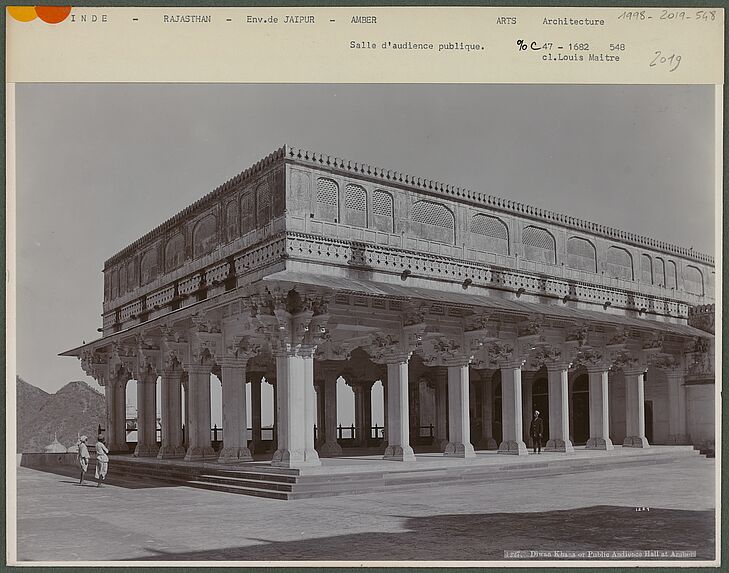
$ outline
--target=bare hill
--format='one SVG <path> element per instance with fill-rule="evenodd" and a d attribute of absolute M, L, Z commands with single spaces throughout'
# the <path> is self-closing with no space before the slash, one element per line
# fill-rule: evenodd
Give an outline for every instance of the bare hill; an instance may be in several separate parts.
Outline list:
<path fill-rule="evenodd" d="M 98 424 L 105 426 L 105 397 L 83 381 L 74 381 L 69 383 L 54 394 L 49 394 L 17 377 L 17 452 L 42 452 L 45 446 L 52 442 L 55 434 L 63 445 L 67 447 L 75 444 L 79 433 L 89 436 L 91 443 L 95 440 Z"/>

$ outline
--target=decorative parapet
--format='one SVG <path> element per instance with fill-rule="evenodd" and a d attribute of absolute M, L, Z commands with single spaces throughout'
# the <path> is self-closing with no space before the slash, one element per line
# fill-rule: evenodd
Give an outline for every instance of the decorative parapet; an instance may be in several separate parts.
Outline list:
<path fill-rule="evenodd" d="M 134 253 L 141 247 L 149 243 L 157 237 L 162 235 L 168 230 L 173 228 L 187 217 L 204 207 L 213 204 L 219 197 L 269 168 L 274 162 L 279 161 L 285 157 L 285 147 L 281 147 L 239 174 L 230 179 L 184 209 L 157 227 L 144 235 L 108 259 L 103 268 L 107 268 Z"/>

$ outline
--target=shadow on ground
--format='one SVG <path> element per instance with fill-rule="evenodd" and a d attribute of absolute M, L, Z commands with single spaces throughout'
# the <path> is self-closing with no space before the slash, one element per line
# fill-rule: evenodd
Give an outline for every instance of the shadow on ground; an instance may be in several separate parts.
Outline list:
<path fill-rule="evenodd" d="M 655 556 L 654 560 L 691 559 L 709 560 L 714 558 L 714 512 L 665 509 L 638 511 L 633 507 L 593 506 L 578 509 L 528 513 L 463 514 L 423 517 L 404 517 L 404 531 L 395 533 L 362 533 L 280 542 L 256 538 L 254 530 L 248 538 L 241 539 L 241 546 L 205 551 L 169 553 L 148 546 L 149 556 L 134 560 L 226 560 L 230 561 L 271 560 L 504 560 L 504 550 L 579 551 L 696 551 L 696 557 Z M 307 531 L 306 535 L 315 535 L 315 531 Z M 343 514 L 342 520 L 353 519 Z"/>
<path fill-rule="evenodd" d="M 112 486 L 120 487 L 128 489 L 141 489 L 178 487 L 177 485 L 148 478 L 141 479 L 133 477 L 127 478 L 111 475 L 103 482 L 101 487 Z M 78 484 L 80 476 L 80 469 L 72 466 L 48 466 L 40 468 L 24 468 L 39 471 L 69 478 L 75 478 L 72 480 L 59 480 L 59 483 L 68 484 Z M 86 473 L 84 479 L 84 486 L 91 486 L 96 487 L 97 482 L 95 478 L 95 469 L 94 465 L 90 465 L 89 469 Z"/>

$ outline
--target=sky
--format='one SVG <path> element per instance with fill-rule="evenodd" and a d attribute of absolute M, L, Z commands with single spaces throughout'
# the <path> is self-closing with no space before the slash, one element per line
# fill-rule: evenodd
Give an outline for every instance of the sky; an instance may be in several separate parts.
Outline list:
<path fill-rule="evenodd" d="M 714 87 L 706 86 L 406 85 L 174 84 L 23 84 L 16 87 L 17 265 L 17 373 L 28 382 L 52 393 L 72 380 L 87 380 L 77 359 L 56 355 L 98 337 L 101 324 L 104 260 L 285 143 L 523 202 L 713 254 L 715 201 L 714 128 Z"/>

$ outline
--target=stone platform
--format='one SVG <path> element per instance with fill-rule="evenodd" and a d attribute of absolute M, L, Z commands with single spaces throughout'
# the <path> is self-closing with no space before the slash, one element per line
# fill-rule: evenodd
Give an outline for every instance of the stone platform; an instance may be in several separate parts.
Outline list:
<path fill-rule="evenodd" d="M 460 459 L 445 457 L 438 453 L 419 453 L 413 462 L 383 461 L 379 450 L 358 450 L 337 458 L 323 458 L 321 466 L 298 469 L 274 468 L 265 460 L 226 465 L 213 462 L 204 463 L 185 462 L 181 460 L 161 460 L 123 455 L 110 457 L 109 484 L 119 480 L 194 487 L 223 492 L 285 500 L 419 488 L 448 483 L 483 483 L 585 472 L 650 464 L 662 464 L 693 457 L 699 460 L 699 454 L 690 446 L 654 446 L 648 449 L 638 449 L 617 447 L 612 451 L 596 451 L 578 447 L 573 454 L 553 453 L 531 454 L 527 456 L 504 456 L 492 451 L 478 451 L 476 458 Z M 45 466 L 36 468 L 63 473 L 73 468 L 61 466 L 55 469 Z"/>

